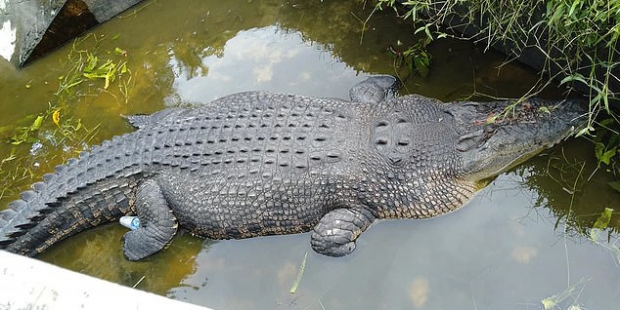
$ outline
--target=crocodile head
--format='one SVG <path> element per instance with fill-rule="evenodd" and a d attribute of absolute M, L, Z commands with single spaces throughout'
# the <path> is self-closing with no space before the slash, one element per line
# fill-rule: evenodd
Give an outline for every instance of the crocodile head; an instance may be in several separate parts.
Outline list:
<path fill-rule="evenodd" d="M 456 149 L 460 154 L 462 161 L 460 176 L 464 181 L 477 182 L 495 176 L 513 167 L 543 150 L 552 146 L 572 134 L 582 124 L 585 111 L 577 100 L 551 101 L 536 99 L 529 99 L 513 106 L 514 101 L 481 102 L 477 103 L 469 102 L 457 105 L 449 105 L 446 113 L 453 115 L 458 132 L 460 136 L 456 143 Z"/>

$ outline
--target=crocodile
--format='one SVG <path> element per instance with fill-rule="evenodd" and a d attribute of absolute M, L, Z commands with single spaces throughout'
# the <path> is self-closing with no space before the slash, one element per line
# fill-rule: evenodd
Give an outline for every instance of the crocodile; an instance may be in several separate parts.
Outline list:
<path fill-rule="evenodd" d="M 123 253 L 128 260 L 140 260 L 161 250 L 171 243 L 178 230 L 183 229 L 197 236 L 213 239 L 238 239 L 260 236 L 311 232 L 310 245 L 316 252 L 330 256 L 344 256 L 354 251 L 358 237 L 375 221 L 385 219 L 434 217 L 459 209 L 482 187 L 484 182 L 570 136 L 582 122 L 583 109 L 578 100 L 567 99 L 554 101 L 530 98 L 515 106 L 514 100 L 446 103 L 419 95 L 396 96 L 388 79 L 370 79 L 348 100 L 253 91 L 229 95 L 195 108 L 168 108 L 150 115 L 127 117 L 137 130 L 114 138 L 92 148 L 46 175 L 0 213 L 0 249 L 33 257 L 56 243 L 83 230 L 128 216 L 136 216 L 140 224 L 125 234 L 122 241 Z"/>

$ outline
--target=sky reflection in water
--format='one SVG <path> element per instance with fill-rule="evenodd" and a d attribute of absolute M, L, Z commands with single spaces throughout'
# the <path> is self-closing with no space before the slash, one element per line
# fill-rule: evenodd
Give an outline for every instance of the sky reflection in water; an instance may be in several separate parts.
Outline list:
<path fill-rule="evenodd" d="M 223 56 L 212 55 L 202 58 L 201 66 L 194 68 L 182 65 L 171 51 L 170 64 L 174 71 L 175 78 L 173 86 L 176 92 L 184 102 L 207 102 L 228 94 L 251 90 L 257 90 L 348 99 L 348 89 L 345 85 L 352 85 L 365 78 L 367 74 L 360 75 L 352 68 L 334 58 L 328 51 L 324 51 L 320 45 L 302 41 L 300 33 L 286 31 L 275 25 L 241 31 L 225 44 Z"/>

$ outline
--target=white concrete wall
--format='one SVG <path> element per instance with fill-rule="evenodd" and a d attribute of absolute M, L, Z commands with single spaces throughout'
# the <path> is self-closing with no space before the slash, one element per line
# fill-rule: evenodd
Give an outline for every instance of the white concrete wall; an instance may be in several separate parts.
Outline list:
<path fill-rule="evenodd" d="M 0 310 L 35 309 L 58 310 L 77 309 L 92 310 L 99 309 L 103 310 L 118 309 L 145 309 L 210 310 L 206 308 L 170 299 L 150 293 L 137 290 L 81 274 L 33 259 L 17 255 L 0 250 Z"/>
<path fill-rule="evenodd" d="M 0 17 L 0 57 L 4 58 L 5 60 L 10 61 L 15 51 L 16 37 L 16 29 L 12 26 L 11 22 L 8 18 Z M 9 0 L 0 0 L 0 16 L 8 14 L 6 11 Z"/>

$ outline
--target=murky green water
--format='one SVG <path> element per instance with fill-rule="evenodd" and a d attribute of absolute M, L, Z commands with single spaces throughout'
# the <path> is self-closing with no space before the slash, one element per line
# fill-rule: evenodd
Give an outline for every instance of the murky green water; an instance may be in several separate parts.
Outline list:
<path fill-rule="evenodd" d="M 122 257 L 120 238 L 127 231 L 118 224 L 107 225 L 81 234 L 53 248 L 39 258 L 64 267 L 167 296 L 218 309 L 542 309 L 541 299 L 564 296 L 553 309 L 564 309 L 577 304 L 582 309 L 616 309 L 620 301 L 619 216 L 613 216 L 610 225 L 616 228 L 598 244 L 589 241 L 587 230 L 606 206 L 619 209 L 620 196 L 609 189 L 604 169 L 594 174 L 596 167 L 585 140 L 572 140 L 498 178 L 460 211 L 435 219 L 379 222 L 363 235 L 354 254 L 343 258 L 328 258 L 311 251 L 308 234 L 268 237 L 237 241 L 208 241 L 181 234 L 168 249 L 140 263 L 130 263 Z M 175 104 L 201 104 L 233 92 L 257 89 L 317 96 L 347 98 L 349 86 L 375 73 L 407 75 L 405 68 L 398 69 L 386 49 L 403 50 L 413 42 L 410 23 L 397 21 L 391 12 L 376 12 L 364 27 L 358 19 L 365 20 L 372 11 L 357 1 L 150 1 L 96 29 L 82 42 L 64 48 L 18 72 L 5 63 L 0 63 L 0 128 L 5 141 L 16 135 L 26 141 L 16 146 L 4 141 L 0 147 L 2 196 L 0 205 L 4 206 L 41 175 L 85 147 L 131 130 L 119 115 L 150 112 Z M 466 42 L 442 40 L 431 45 L 432 65 L 426 77 L 409 76 L 404 93 L 414 92 L 444 100 L 464 98 L 475 92 L 504 97 L 518 97 L 531 88 L 537 77 L 516 63 L 500 67 L 503 56 L 482 52 Z M 125 61 L 131 72 L 104 89 L 103 80 L 84 82 L 57 96 L 61 76 L 67 76 L 81 50 L 95 50 L 101 66 L 107 58 L 117 63 Z M 42 121 L 40 129 L 24 136 L 14 128 L 30 126 L 47 111 L 50 115 Z M 296 293 L 289 293 L 306 252 L 307 265 Z M 562 90 L 553 89 L 542 95 L 560 98 Z M 51 115 L 56 110 L 59 124 L 55 124 Z"/>

